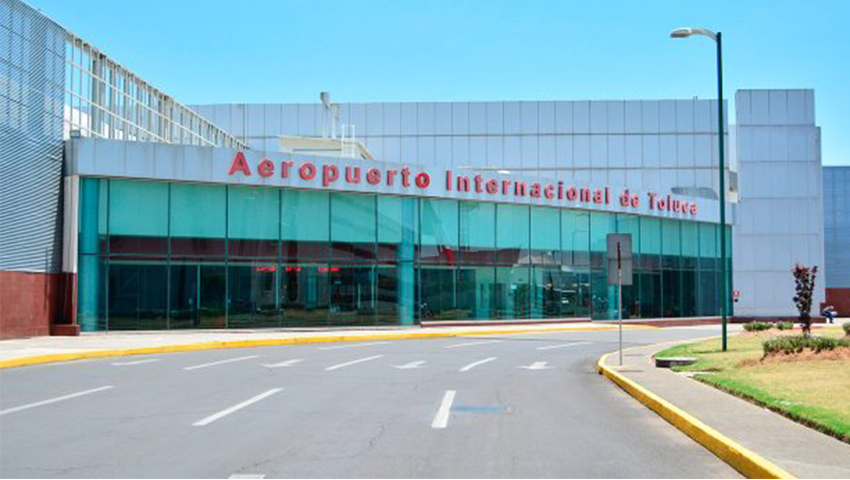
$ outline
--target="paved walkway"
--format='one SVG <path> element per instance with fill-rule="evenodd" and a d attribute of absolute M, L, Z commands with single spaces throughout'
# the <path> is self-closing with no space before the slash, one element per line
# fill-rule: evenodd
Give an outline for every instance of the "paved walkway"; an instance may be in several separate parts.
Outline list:
<path fill-rule="evenodd" d="M 799 424 L 782 416 L 667 369 L 655 368 L 650 355 L 667 348 L 670 344 L 630 348 L 624 351 L 623 367 L 616 367 L 619 358 L 616 354 L 608 356 L 606 364 L 676 406 L 733 440 L 800 478 L 850 478 L 850 445 Z"/>
<path fill-rule="evenodd" d="M 577 323 L 511 325 L 489 325 L 477 327 L 444 327 L 422 328 L 418 327 L 373 329 L 308 329 L 290 330 L 268 329 L 258 330 L 166 331 L 86 333 L 76 337 L 49 336 L 0 341 L 0 361 L 40 355 L 82 353 L 95 351 L 210 343 L 230 341 L 301 338 L 322 338 L 345 337 L 350 341 L 352 337 L 395 336 L 408 338 L 412 335 L 433 336 L 473 335 L 492 332 L 509 333 L 517 333 L 574 330 L 612 330 L 617 326 L 587 322 Z"/>

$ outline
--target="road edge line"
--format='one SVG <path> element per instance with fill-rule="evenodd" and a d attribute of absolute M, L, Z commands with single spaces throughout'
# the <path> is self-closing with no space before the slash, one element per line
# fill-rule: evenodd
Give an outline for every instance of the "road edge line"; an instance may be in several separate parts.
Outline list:
<path fill-rule="evenodd" d="M 630 395 L 726 463 L 748 478 L 781 479 L 796 479 L 793 475 L 775 464 L 741 445 L 634 381 L 605 365 L 606 358 L 618 352 L 612 352 L 602 356 L 597 362 L 598 372 L 613 382 Z"/>
<path fill-rule="evenodd" d="M 195 351 L 303 344 L 344 342 L 359 342 L 369 340 L 399 340 L 478 336 L 568 331 L 612 331 L 617 327 L 605 327 L 592 328 L 586 327 L 532 328 L 508 330 L 500 329 L 478 331 L 474 330 L 467 330 L 451 332 L 420 332 L 397 334 L 348 335 L 317 337 L 299 337 L 247 340 L 219 341 L 122 349 L 85 351 L 68 353 L 49 354 L 0 360 L 0 370 L 19 367 L 53 363 L 69 362 L 86 359 Z M 634 329 L 658 329 L 658 327 L 634 325 L 627 328 Z"/>

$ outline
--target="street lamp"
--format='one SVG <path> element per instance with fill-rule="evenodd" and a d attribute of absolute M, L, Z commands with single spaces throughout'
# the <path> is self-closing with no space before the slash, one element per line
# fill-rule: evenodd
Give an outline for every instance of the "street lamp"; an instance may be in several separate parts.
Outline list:
<path fill-rule="evenodd" d="M 725 172 L 724 157 L 725 153 L 724 144 L 724 127 L 722 81 L 722 41 L 721 32 L 713 32 L 707 29 L 699 28 L 677 28 L 670 33 L 671 38 L 686 38 L 692 35 L 704 35 L 715 41 L 717 52 L 718 114 L 719 161 L 720 179 L 719 187 L 720 213 L 720 224 L 721 272 L 722 277 L 721 300 L 722 330 L 722 350 L 727 352 L 727 302 L 728 288 L 726 246 L 726 203 Z"/>

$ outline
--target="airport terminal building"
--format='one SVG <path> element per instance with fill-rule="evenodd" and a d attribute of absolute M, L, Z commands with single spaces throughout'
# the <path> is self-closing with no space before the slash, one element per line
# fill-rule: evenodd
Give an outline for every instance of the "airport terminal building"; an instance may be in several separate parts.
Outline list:
<path fill-rule="evenodd" d="M 182 105 L 82 39 L 18 0 L 0 0 L 0 244 L 0 300 L 2 304 L 2 338 L 105 330 L 424 325 L 446 322 L 609 320 L 621 310 L 628 319 L 713 319 L 720 313 L 720 230 L 728 230 L 729 305 L 740 318 L 793 316 L 791 268 L 795 261 L 824 266 L 824 223 L 819 136 L 812 90 L 750 90 L 736 92 L 734 124 L 727 126 L 727 225 L 720 227 L 717 101 L 671 100 L 364 103 L 266 104 Z M 635 253 L 634 284 L 624 287 L 620 309 L 616 288 L 607 284 L 605 253 L 608 233 L 631 233 Z M 824 289 L 819 285 L 815 305 L 823 301 Z"/>

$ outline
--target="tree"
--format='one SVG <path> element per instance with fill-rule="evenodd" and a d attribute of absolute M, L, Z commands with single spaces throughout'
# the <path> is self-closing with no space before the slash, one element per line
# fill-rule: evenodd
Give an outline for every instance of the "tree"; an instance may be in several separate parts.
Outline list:
<path fill-rule="evenodd" d="M 795 285 L 796 295 L 792 298 L 799 313 L 799 318 L 804 336 L 810 336 L 811 330 L 812 318 L 810 314 L 815 283 L 818 268 L 817 266 L 809 267 L 799 263 L 795 263 L 792 273 L 795 279 Z"/>

